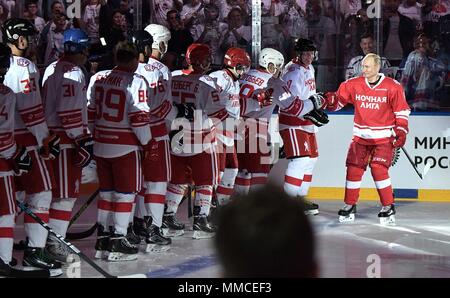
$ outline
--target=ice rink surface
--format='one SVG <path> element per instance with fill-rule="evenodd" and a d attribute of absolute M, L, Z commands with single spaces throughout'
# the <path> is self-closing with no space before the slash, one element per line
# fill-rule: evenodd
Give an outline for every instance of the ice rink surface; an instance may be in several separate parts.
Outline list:
<path fill-rule="evenodd" d="M 365 277 L 369 276 L 390 277 L 450 277 L 450 203 L 435 203 L 411 201 L 397 201 L 396 226 L 381 226 L 377 215 L 380 209 L 379 203 L 375 201 L 363 201 L 358 204 L 358 212 L 354 223 L 338 223 L 337 210 L 344 204 L 340 201 L 317 200 L 321 210 L 319 215 L 310 217 L 316 236 L 316 257 L 319 263 L 320 277 Z M 141 244 L 141 250 L 137 261 L 119 262 L 96 261 L 102 268 L 115 275 L 124 275 L 142 273 L 151 278 L 213 278 L 221 276 L 221 269 L 215 257 L 212 239 L 192 240 L 192 218 L 188 220 L 186 202 L 180 208 L 178 218 L 187 225 L 186 233 L 180 237 L 174 238 L 170 250 L 162 253 L 145 253 L 145 244 Z M 82 216 L 71 232 L 85 230 L 92 225 L 96 216 L 96 207 L 92 206 Z M 94 258 L 95 234 L 87 239 L 73 241 L 73 243 L 87 255 Z M 103 277 L 86 262 L 82 261 L 79 272 L 81 277 Z M 18 224 L 16 232 L 16 241 L 24 235 L 23 226 Z M 21 264 L 22 253 L 17 251 L 13 254 Z M 64 270 L 63 278 L 68 276 L 74 270 Z M 73 210 L 78 210 L 83 201 L 79 201 Z"/>

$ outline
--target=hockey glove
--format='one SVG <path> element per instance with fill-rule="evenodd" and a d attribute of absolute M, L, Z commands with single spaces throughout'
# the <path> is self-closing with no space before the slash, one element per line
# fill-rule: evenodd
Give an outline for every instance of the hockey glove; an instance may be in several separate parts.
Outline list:
<path fill-rule="evenodd" d="M 313 110 L 303 116 L 306 119 L 310 120 L 315 125 L 319 127 L 320 127 L 328 123 L 329 122 L 328 115 L 324 112 L 321 110 Z"/>
<path fill-rule="evenodd" d="M 335 92 L 326 92 L 324 95 L 325 100 L 325 104 L 324 109 L 332 110 L 333 111 L 337 109 L 337 103 L 338 105 L 337 97 Z"/>
<path fill-rule="evenodd" d="M 273 88 L 270 88 L 262 92 L 253 95 L 253 99 L 257 100 L 260 105 L 261 106 L 263 107 L 272 105 L 272 102 Z"/>
<path fill-rule="evenodd" d="M 185 118 L 191 122 L 195 121 L 194 120 L 195 106 L 193 103 L 185 103 L 183 104 L 173 104 L 177 107 L 178 111 L 177 118 Z"/>
<path fill-rule="evenodd" d="M 59 156 L 60 150 L 60 137 L 57 135 L 51 132 L 50 135 L 43 140 L 43 144 L 39 152 L 41 157 L 46 160 L 52 160 Z"/>
<path fill-rule="evenodd" d="M 75 166 L 79 167 L 83 167 L 87 166 L 90 162 L 93 156 L 93 146 L 94 142 L 92 136 L 90 135 L 84 135 L 80 136 L 75 139 L 76 151 L 76 156 L 74 160 Z"/>
<path fill-rule="evenodd" d="M 13 163 L 13 169 L 16 176 L 20 176 L 23 174 L 28 173 L 31 169 L 31 158 L 27 152 L 25 147 L 17 146 L 16 152 L 14 154 L 11 158 L 11 159 Z"/>
<path fill-rule="evenodd" d="M 404 146 L 406 141 L 406 136 L 408 131 L 406 128 L 399 126 L 398 126 L 394 128 L 394 136 L 392 142 L 394 147 L 399 148 Z"/>
<path fill-rule="evenodd" d="M 183 150 L 183 133 L 184 135 L 183 128 L 181 127 L 177 130 L 172 130 L 169 134 L 170 144 L 171 148 L 174 153 L 181 153 Z"/>
<path fill-rule="evenodd" d="M 325 97 L 324 99 L 323 93 L 318 93 L 311 95 L 308 99 L 312 101 L 313 105 L 315 110 L 319 110 L 323 108 L 326 104 Z"/>

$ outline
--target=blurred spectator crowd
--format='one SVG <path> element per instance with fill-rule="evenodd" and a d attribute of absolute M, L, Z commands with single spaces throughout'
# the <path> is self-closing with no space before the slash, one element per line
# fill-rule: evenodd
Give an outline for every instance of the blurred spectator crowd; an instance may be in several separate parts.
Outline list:
<path fill-rule="evenodd" d="M 383 58 L 382 70 L 386 75 L 396 78 L 404 87 L 408 102 L 414 111 L 450 111 L 450 0 L 382 0 L 381 19 L 377 20 L 372 11 L 374 0 L 261 0 L 262 27 L 262 47 L 272 47 L 283 53 L 287 62 L 293 55 L 294 40 L 301 37 L 313 40 L 319 51 L 319 59 L 314 62 L 317 90 L 322 91 L 334 91 L 343 80 L 360 74 L 360 62 L 365 54 L 378 51 Z M 65 29 L 75 27 L 85 30 L 89 35 L 91 44 L 90 59 L 87 72 L 93 72 L 104 69 L 112 68 L 111 49 L 119 41 L 127 38 L 133 30 L 136 17 L 135 0 L 0 0 L 0 23 L 11 17 L 23 17 L 32 21 L 39 33 L 32 51 L 28 55 L 42 68 L 56 60 L 62 51 L 62 34 Z M 213 53 L 213 62 L 217 68 L 221 65 L 225 51 L 230 47 L 241 47 L 252 53 L 252 0 L 141 0 L 140 14 L 142 18 L 142 28 L 151 23 L 162 24 L 170 29 L 172 37 L 163 61 L 172 71 L 184 67 L 184 54 L 188 46 L 193 42 L 209 44 Z M 81 4 L 80 17 L 69 18 L 68 8 L 75 2 Z"/>

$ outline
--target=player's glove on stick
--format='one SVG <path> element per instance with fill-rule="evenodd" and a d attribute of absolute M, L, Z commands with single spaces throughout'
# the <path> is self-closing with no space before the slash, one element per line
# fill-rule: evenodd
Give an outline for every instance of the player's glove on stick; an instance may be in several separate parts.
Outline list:
<path fill-rule="evenodd" d="M 17 146 L 16 152 L 14 154 L 11 158 L 11 159 L 13 165 L 13 169 L 16 176 L 20 176 L 23 174 L 28 173 L 31 169 L 32 164 L 31 159 L 25 147 Z"/>
<path fill-rule="evenodd" d="M 311 95 L 308 99 L 312 101 L 313 105 L 315 110 L 319 110 L 323 108 L 326 104 L 325 98 L 324 97 L 322 93 L 318 93 Z"/>
<path fill-rule="evenodd" d="M 50 135 L 43 140 L 43 144 L 39 152 L 41 157 L 46 160 L 52 160 L 59 156 L 60 150 L 60 137 L 54 133 L 50 133 Z"/>
<path fill-rule="evenodd" d="M 80 167 L 84 167 L 88 165 L 92 159 L 93 155 L 93 146 L 94 142 L 92 136 L 90 135 L 84 135 L 77 137 L 75 140 L 76 149 L 75 166 Z"/>
<path fill-rule="evenodd" d="M 329 122 L 328 115 L 324 112 L 321 110 L 315 110 L 315 109 L 311 111 L 303 116 L 306 119 L 310 120 L 315 125 L 319 127 L 320 127 L 328 123 Z"/>

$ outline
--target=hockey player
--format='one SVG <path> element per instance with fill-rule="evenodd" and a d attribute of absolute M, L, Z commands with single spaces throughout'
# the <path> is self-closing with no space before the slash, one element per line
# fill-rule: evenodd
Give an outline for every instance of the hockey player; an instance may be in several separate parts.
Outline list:
<path fill-rule="evenodd" d="M 39 85 L 39 73 L 35 65 L 29 60 L 23 57 L 28 49 L 31 39 L 36 33 L 36 29 L 28 20 L 17 18 L 6 20 L 2 27 L 3 37 L 13 54 L 10 67 L 5 76 L 4 83 L 16 94 L 15 127 L 14 133 L 17 144 L 26 147 L 34 166 L 28 173 L 16 178 L 16 190 L 25 191 L 18 194 L 18 199 L 26 195 L 26 199 L 32 211 L 44 221 L 48 223 L 49 211 L 52 198 L 52 188 L 54 184 L 54 179 L 51 161 L 59 155 L 59 138 L 56 134 L 50 133 L 45 120 Z M 30 217 L 25 214 L 24 221 L 25 230 L 29 240 L 28 247 L 24 252 L 23 265 L 41 268 L 50 270 L 52 276 L 62 275 L 61 265 L 59 262 L 49 259 L 44 253 L 45 246 L 48 232 Z"/>
<path fill-rule="evenodd" d="M 284 145 L 284 149 L 286 157 L 289 161 L 285 176 L 284 190 L 293 197 L 305 197 L 308 193 L 312 178 L 313 169 L 318 157 L 318 151 L 315 133 L 318 131 L 316 125 L 321 125 L 328 121 L 326 117 L 320 118 L 322 114 L 316 110 L 316 119 L 309 117 L 311 114 L 302 118 L 294 117 L 282 111 L 279 113 L 279 126 L 280 132 Z M 314 70 L 312 63 L 318 56 L 316 47 L 311 40 L 299 38 L 295 43 L 296 57 L 286 65 L 281 77 L 287 84 L 292 94 L 299 97 L 302 100 L 306 100 L 316 93 Z M 318 205 L 305 200 L 305 213 L 315 215 L 319 213 Z"/>
<path fill-rule="evenodd" d="M 114 51 L 115 58 L 117 65 L 114 69 L 99 72 L 92 77 L 87 90 L 89 122 L 93 120 L 94 132 L 94 157 L 96 161 L 99 181 L 100 195 L 98 215 L 98 238 L 95 246 L 97 258 L 107 257 L 109 261 L 132 260 L 137 260 L 138 247 L 129 243 L 126 237 L 129 219 L 136 193 L 141 189 L 141 166 L 140 147 L 148 144 L 151 138 L 151 133 L 149 125 L 149 108 L 147 102 L 148 84 L 142 76 L 134 73 L 137 68 L 139 54 L 134 44 L 129 42 L 119 42 Z M 110 214 L 114 225 L 112 235 L 106 231 L 109 225 L 109 218 Z"/>
<path fill-rule="evenodd" d="M 382 224 L 395 224 L 395 211 L 393 193 L 388 171 L 391 164 L 394 148 L 401 147 L 405 144 L 408 131 L 408 120 L 410 109 L 406 101 L 404 92 L 400 83 L 379 73 L 381 66 L 381 58 L 375 54 L 367 54 L 363 60 L 363 77 L 350 79 L 340 84 L 337 93 L 326 93 L 327 109 L 335 111 L 340 109 L 347 104 L 354 104 L 355 114 L 353 132 L 353 138 L 348 152 L 346 161 L 347 171 L 346 176 L 345 205 L 339 212 L 339 218 L 341 222 L 354 220 L 362 177 L 368 164 L 370 166 L 372 175 L 382 204 L 382 208 L 378 215 Z"/>
<path fill-rule="evenodd" d="M 179 112 L 171 133 L 172 165 L 172 178 L 168 186 L 167 195 L 167 208 L 165 216 L 170 219 L 172 223 L 170 232 L 174 235 L 181 235 L 184 228 L 176 219 L 175 215 L 184 193 L 190 182 L 185 172 L 191 172 L 192 179 L 195 186 L 193 239 L 209 238 L 214 236 L 215 229 L 209 222 L 207 217 L 209 214 L 213 189 L 213 185 L 218 183 L 218 164 L 216 151 L 215 128 L 208 115 L 214 114 L 218 117 L 228 116 L 224 103 L 217 100 L 218 94 L 217 89 L 210 86 L 215 86 L 213 80 L 204 74 L 208 71 L 211 63 L 211 51 L 207 45 L 194 43 L 188 47 L 186 54 L 186 61 L 189 66 L 188 70 L 175 71 L 172 80 L 172 96 L 174 104 L 178 107 Z M 183 129 L 179 129 L 176 123 L 183 114 L 189 122 L 183 124 Z M 196 109 L 196 119 L 193 118 L 194 113 L 189 107 Z"/>
<path fill-rule="evenodd" d="M 151 35 L 153 41 L 149 48 L 145 53 L 140 53 L 141 63 L 145 63 L 145 73 L 156 72 L 152 77 L 145 78 L 149 81 L 152 97 L 152 101 L 156 103 L 162 103 L 171 98 L 170 88 L 171 82 L 171 73 L 167 66 L 160 62 L 161 59 L 166 52 L 171 35 L 169 30 L 164 26 L 157 24 L 150 24 L 144 30 Z M 145 183 L 137 198 L 136 211 L 133 226 L 134 233 L 148 240 L 149 234 L 148 226 L 152 218 L 148 212 L 151 207 L 154 212 L 156 217 L 159 211 L 162 200 L 155 195 L 162 193 L 162 184 L 152 185 L 159 189 L 152 189 L 153 196 L 149 196 L 150 192 L 146 189 Z M 152 117 L 150 125 L 153 132 L 159 141 L 166 139 L 165 134 L 167 134 L 164 121 L 164 115 L 161 117 Z M 169 180 L 170 176 L 165 164 L 166 174 L 163 169 L 156 175 L 151 176 L 152 180 Z M 147 203 L 145 203 L 145 195 L 147 191 Z M 169 162 L 166 155 L 164 160 Z M 159 220 L 155 221 L 158 225 Z M 165 150 L 162 147 L 158 149 Z M 153 181 L 157 183 L 162 181 Z M 146 165 L 145 168 L 150 169 Z"/>
<path fill-rule="evenodd" d="M 240 93 L 239 78 L 249 70 L 251 62 L 250 57 L 244 49 L 238 48 L 229 48 L 225 54 L 224 59 L 224 65 L 223 69 L 211 73 L 209 76 L 213 78 L 219 89 L 218 98 L 217 100 L 227 106 L 228 117 L 235 119 L 239 119 L 240 114 L 239 91 Z M 238 164 L 234 141 L 234 136 L 235 126 L 227 124 L 226 118 L 222 119 L 213 113 L 208 115 L 213 118 L 217 118 L 223 123 L 214 123 L 219 127 L 217 132 L 218 140 L 220 179 L 216 191 L 217 201 L 219 206 L 226 204 L 233 193 L 235 180 L 238 173 Z"/>
<path fill-rule="evenodd" d="M 139 236 L 144 236 L 147 243 L 146 251 L 163 251 L 168 249 L 172 239 L 163 236 L 161 232 L 167 186 L 168 181 L 170 181 L 171 167 L 169 140 L 165 122 L 166 117 L 176 112 L 172 105 L 168 87 L 164 80 L 164 76 L 162 72 L 150 65 L 145 63 L 150 53 L 153 42 L 152 36 L 146 30 L 139 30 L 133 33 L 133 42 L 135 43 L 140 55 L 140 62 L 136 72 L 144 77 L 150 85 L 150 92 L 148 105 L 150 109 L 150 127 L 152 134 L 152 139 L 144 151 L 143 168 L 144 181 L 143 186 L 145 207 L 137 206 L 139 214 L 137 219 L 134 220 L 135 231 Z M 143 208 L 150 217 L 151 223 L 147 220 L 143 222 L 141 209 Z M 150 225 L 145 227 L 147 231 L 142 231 L 142 225 Z M 138 204 L 143 203 L 138 201 Z"/>
<path fill-rule="evenodd" d="M 12 259 L 13 243 L 13 232 L 15 224 L 16 200 L 14 175 L 19 175 L 27 173 L 31 168 L 31 160 L 25 148 L 16 144 L 13 133 L 15 120 L 16 98 L 15 94 L 7 86 L 3 85 L 4 77 L 10 65 L 11 57 L 11 51 L 9 47 L 4 44 L 0 44 L 0 105 L 3 117 L 0 118 L 0 137 L 1 141 L 0 146 L 0 276 L 13 276 L 14 269 L 11 268 L 10 263 Z"/>
<path fill-rule="evenodd" d="M 46 68 L 43 78 L 43 94 L 45 114 L 49 128 L 61 138 L 61 153 L 53 162 L 56 184 L 53 190 L 53 201 L 51 205 L 49 225 L 55 232 L 65 237 L 74 204 L 79 196 L 82 168 L 90 162 L 92 156 L 93 144 L 92 136 L 87 130 L 87 108 L 85 91 L 86 87 L 85 77 L 81 68 L 86 63 L 89 43 L 87 34 L 79 29 L 68 29 L 63 34 L 64 54 L 60 59 L 52 63 Z M 47 241 L 46 251 L 49 255 L 61 262 L 65 262 L 70 251 L 54 237 L 50 235 Z"/>
<path fill-rule="evenodd" d="M 302 100 L 298 97 L 292 94 L 284 81 L 279 78 L 281 72 L 284 64 L 284 59 L 282 54 L 276 50 L 271 48 L 264 48 L 261 52 L 259 58 L 259 68 L 250 70 L 249 72 L 241 76 L 240 84 L 241 110 L 244 125 L 240 126 L 244 132 L 245 147 L 243 146 L 238 142 L 238 151 L 239 171 L 235 187 L 236 193 L 245 194 L 252 190 L 264 185 L 268 182 L 268 175 L 270 171 L 270 135 L 268 129 L 270 119 L 276 105 L 280 107 L 281 113 L 299 118 L 313 110 L 315 105 L 319 106 L 323 105 L 324 99 L 319 96 L 311 96 L 309 100 Z M 241 150 L 245 148 L 245 153 Z"/>

